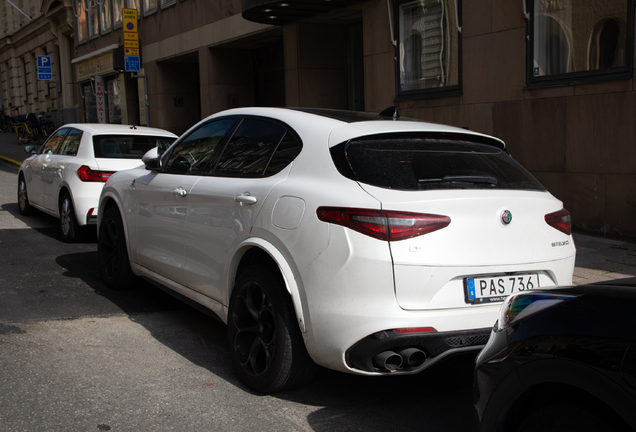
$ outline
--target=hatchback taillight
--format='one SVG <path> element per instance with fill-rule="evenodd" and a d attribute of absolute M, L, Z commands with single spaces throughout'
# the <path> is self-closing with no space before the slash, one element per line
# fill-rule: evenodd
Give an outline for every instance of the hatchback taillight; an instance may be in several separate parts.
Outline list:
<path fill-rule="evenodd" d="M 371 237 L 386 241 L 398 241 L 426 234 L 443 228 L 449 225 L 451 221 L 448 216 L 430 214 L 351 208 L 319 207 L 317 212 L 318 219 L 325 222 L 341 225 Z"/>
<path fill-rule="evenodd" d="M 558 211 L 545 215 L 545 220 L 547 224 L 560 231 L 568 235 L 572 233 L 571 218 L 570 213 L 564 208 Z"/>
<path fill-rule="evenodd" d="M 93 170 L 87 166 L 81 166 L 77 172 L 80 179 L 85 182 L 106 182 L 109 178 L 116 171 L 105 171 Z"/>

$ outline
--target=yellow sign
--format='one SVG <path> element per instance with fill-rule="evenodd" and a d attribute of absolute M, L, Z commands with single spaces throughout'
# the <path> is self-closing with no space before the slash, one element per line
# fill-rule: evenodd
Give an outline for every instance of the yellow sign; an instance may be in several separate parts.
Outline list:
<path fill-rule="evenodd" d="M 124 32 L 124 41 L 132 40 L 134 41 L 138 41 L 139 37 L 137 32 Z"/>
<path fill-rule="evenodd" d="M 124 40 L 124 47 L 127 48 L 139 48 L 139 43 L 138 41 Z"/>
<path fill-rule="evenodd" d="M 127 56 L 139 56 L 139 49 L 137 48 L 132 48 L 124 47 L 124 55 Z"/>
<path fill-rule="evenodd" d="M 124 8 L 122 10 L 123 20 L 122 18 L 123 24 L 123 28 L 124 32 L 137 32 L 137 10 L 135 9 Z"/>

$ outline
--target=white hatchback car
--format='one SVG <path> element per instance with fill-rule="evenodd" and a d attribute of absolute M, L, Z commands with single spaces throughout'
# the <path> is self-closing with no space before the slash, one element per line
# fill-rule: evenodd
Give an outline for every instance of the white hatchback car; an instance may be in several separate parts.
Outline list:
<path fill-rule="evenodd" d="M 114 172 L 142 165 L 141 158 L 151 148 L 167 149 L 177 138 L 176 134 L 160 129 L 123 125 L 105 124 L 67 124 L 54 131 L 39 149 L 35 146 L 28 146 L 24 149 L 35 153 L 23 162 L 19 171 L 18 184 L 18 201 L 20 213 L 24 215 L 32 214 L 34 208 L 59 218 L 62 238 L 66 242 L 80 241 L 84 236 L 86 225 L 95 225 L 97 218 L 97 204 L 104 183 Z"/>
<path fill-rule="evenodd" d="M 462 129 L 400 118 L 392 111 L 385 115 L 318 109 L 242 108 L 217 113 L 194 125 L 159 158 L 154 150 L 143 157 L 146 167 L 119 172 L 107 181 L 99 201 L 98 252 L 103 280 L 112 288 L 128 287 L 138 274 L 210 310 L 228 324 L 229 345 L 238 374 L 250 388 L 263 392 L 286 389 L 309 380 L 316 364 L 340 371 L 364 375 L 413 374 L 454 353 L 479 350 L 485 344 L 504 298 L 512 292 L 571 283 L 575 257 L 569 212 L 533 176 L 512 159 L 498 139 Z"/>

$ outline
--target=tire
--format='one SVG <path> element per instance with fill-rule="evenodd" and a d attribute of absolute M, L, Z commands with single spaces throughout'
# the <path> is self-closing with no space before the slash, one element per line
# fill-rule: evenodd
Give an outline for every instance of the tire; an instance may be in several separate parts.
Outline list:
<path fill-rule="evenodd" d="M 30 204 L 29 202 L 26 184 L 25 180 L 23 175 L 19 175 L 18 190 L 17 195 L 19 210 L 20 214 L 24 216 L 29 216 L 33 214 L 35 210 Z"/>
<path fill-rule="evenodd" d="M 262 265 L 253 265 L 238 277 L 230 300 L 228 320 L 228 336 L 233 363 L 242 381 L 250 388 L 262 393 L 269 393 L 298 387 L 308 382 L 313 376 L 317 368 L 308 354 L 299 328 L 291 299 L 279 274 L 272 272 L 269 268 Z"/>
<path fill-rule="evenodd" d="M 588 408 L 566 404 L 557 403 L 541 407 L 534 411 L 523 420 L 516 432 L 617 432 L 622 429 L 617 429 L 611 421 L 605 415 L 596 413 Z"/>
<path fill-rule="evenodd" d="M 60 228 L 62 240 L 68 243 L 73 243 L 82 241 L 85 238 L 86 226 L 80 226 L 77 220 L 72 200 L 68 192 L 64 192 L 60 200 Z"/>
<path fill-rule="evenodd" d="M 101 220 L 98 236 L 98 259 L 100 272 L 103 282 L 111 289 L 118 290 L 130 288 L 133 284 L 136 278 L 131 270 L 126 243 L 123 223 L 117 207 L 111 207 L 106 210 Z"/>

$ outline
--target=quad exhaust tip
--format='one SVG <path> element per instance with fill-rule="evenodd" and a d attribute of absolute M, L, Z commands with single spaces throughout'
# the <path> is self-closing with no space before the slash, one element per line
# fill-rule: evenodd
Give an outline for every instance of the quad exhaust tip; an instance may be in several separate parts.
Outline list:
<path fill-rule="evenodd" d="M 378 354 L 373 357 L 373 362 L 374 366 L 385 371 L 393 372 L 398 370 L 404 366 L 405 367 L 410 368 L 417 367 L 423 364 L 426 358 L 426 354 L 421 350 L 417 348 L 407 348 L 396 351 L 385 351 Z"/>

